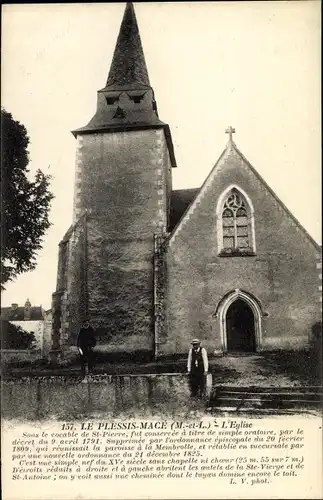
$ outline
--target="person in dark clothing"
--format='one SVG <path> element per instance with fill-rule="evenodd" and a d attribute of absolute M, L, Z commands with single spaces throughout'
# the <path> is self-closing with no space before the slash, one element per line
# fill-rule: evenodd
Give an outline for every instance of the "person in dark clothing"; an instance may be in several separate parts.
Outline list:
<path fill-rule="evenodd" d="M 194 339 L 191 343 L 192 347 L 189 351 L 187 365 L 187 369 L 189 376 L 190 388 L 192 397 L 200 396 L 200 397 L 204 396 L 205 391 L 205 387 L 206 377 L 208 370 L 208 359 L 206 349 L 200 346 L 200 342 L 198 339 Z"/>
<path fill-rule="evenodd" d="M 83 325 L 78 335 L 77 342 L 77 346 L 79 350 L 81 361 L 81 366 L 82 374 L 85 375 L 86 373 L 86 365 L 88 368 L 88 372 L 92 372 L 94 364 L 93 354 L 93 350 L 96 344 L 96 340 L 93 328 L 92 328 L 87 320 Z"/>

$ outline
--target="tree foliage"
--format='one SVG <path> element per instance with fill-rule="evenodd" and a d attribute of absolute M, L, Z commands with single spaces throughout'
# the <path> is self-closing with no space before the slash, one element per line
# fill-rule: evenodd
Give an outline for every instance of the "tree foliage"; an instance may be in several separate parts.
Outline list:
<path fill-rule="evenodd" d="M 1 274 L 1 286 L 7 282 L 12 280 L 21 273 L 35 269 L 37 253 L 42 247 L 42 239 L 46 231 L 51 225 L 48 218 L 50 203 L 53 197 L 49 189 L 51 177 L 38 169 L 33 179 L 30 178 L 30 173 L 28 169 L 29 159 L 28 149 L 29 139 L 25 126 L 13 119 L 10 113 L 1 109 L 2 135 L 1 204 L 1 233 L 2 237 Z"/>
<path fill-rule="evenodd" d="M 34 333 L 26 331 L 20 326 L 15 325 L 6 320 L 1 320 L 1 349 L 31 349 L 35 347 L 36 341 Z"/>

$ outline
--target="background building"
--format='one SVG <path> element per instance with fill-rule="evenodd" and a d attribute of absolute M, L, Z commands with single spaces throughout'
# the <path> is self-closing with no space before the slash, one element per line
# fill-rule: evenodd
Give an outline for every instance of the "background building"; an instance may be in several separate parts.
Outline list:
<path fill-rule="evenodd" d="M 25 331 L 34 334 L 36 342 L 33 348 L 39 351 L 39 357 L 45 357 L 48 353 L 51 347 L 51 340 L 52 318 L 51 310 L 46 311 L 40 306 L 32 306 L 28 298 L 24 306 L 20 306 L 14 302 L 10 307 L 5 307 L 1 308 L 1 320 L 9 321 L 12 325 L 20 326 Z"/>

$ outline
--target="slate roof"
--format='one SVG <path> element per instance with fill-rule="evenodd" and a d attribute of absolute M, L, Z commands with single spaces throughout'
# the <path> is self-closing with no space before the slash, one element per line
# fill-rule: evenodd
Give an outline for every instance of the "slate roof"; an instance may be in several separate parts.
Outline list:
<path fill-rule="evenodd" d="M 192 188 L 194 189 L 176 190 L 172 191 L 171 198 L 170 215 L 169 228 L 171 232 L 178 223 L 197 194 L 201 188 Z"/>
<path fill-rule="evenodd" d="M 5 307 L 1 308 L 1 319 L 7 320 L 10 321 L 24 321 L 24 308 L 23 306 L 19 306 L 13 310 L 11 307 Z M 26 320 L 27 321 L 32 321 L 43 320 L 43 316 L 42 309 L 40 306 L 33 306 L 35 307 L 31 307 L 31 314 L 30 319 Z"/>
<path fill-rule="evenodd" d="M 138 26 L 134 9 L 132 2 L 128 2 L 125 10 L 120 29 L 106 86 L 108 89 L 124 87 L 129 88 L 133 86 L 136 88 L 145 87 L 150 87 L 149 78 L 139 32 Z"/>
<path fill-rule="evenodd" d="M 171 134 L 169 125 L 159 119 L 153 90 L 150 84 L 138 26 L 133 4 L 128 1 L 123 17 L 106 85 L 103 89 L 98 91 L 97 111 L 87 125 L 72 131 L 75 137 L 79 134 L 98 132 L 122 132 L 128 130 L 139 130 L 163 128 L 168 146 L 172 167 L 176 167 L 176 162 Z M 126 94 L 133 94 L 133 92 L 141 94 L 150 93 L 149 99 L 142 101 L 143 105 L 134 108 L 125 104 L 124 108 L 118 109 L 118 103 L 107 105 L 106 99 Z"/>

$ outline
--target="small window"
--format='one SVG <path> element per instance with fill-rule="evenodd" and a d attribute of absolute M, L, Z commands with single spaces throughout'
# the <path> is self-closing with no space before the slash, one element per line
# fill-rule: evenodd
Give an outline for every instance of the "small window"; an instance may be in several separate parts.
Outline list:
<path fill-rule="evenodd" d="M 108 105 L 113 105 L 114 103 L 119 101 L 119 96 L 113 96 L 115 97 L 110 96 L 106 96 L 106 101 Z"/>
<path fill-rule="evenodd" d="M 125 118 L 125 113 L 122 108 L 118 107 L 113 117 L 114 118 Z"/>
<path fill-rule="evenodd" d="M 144 97 L 145 94 L 135 95 L 129 95 L 128 93 L 128 97 L 135 103 L 140 103 Z"/>

